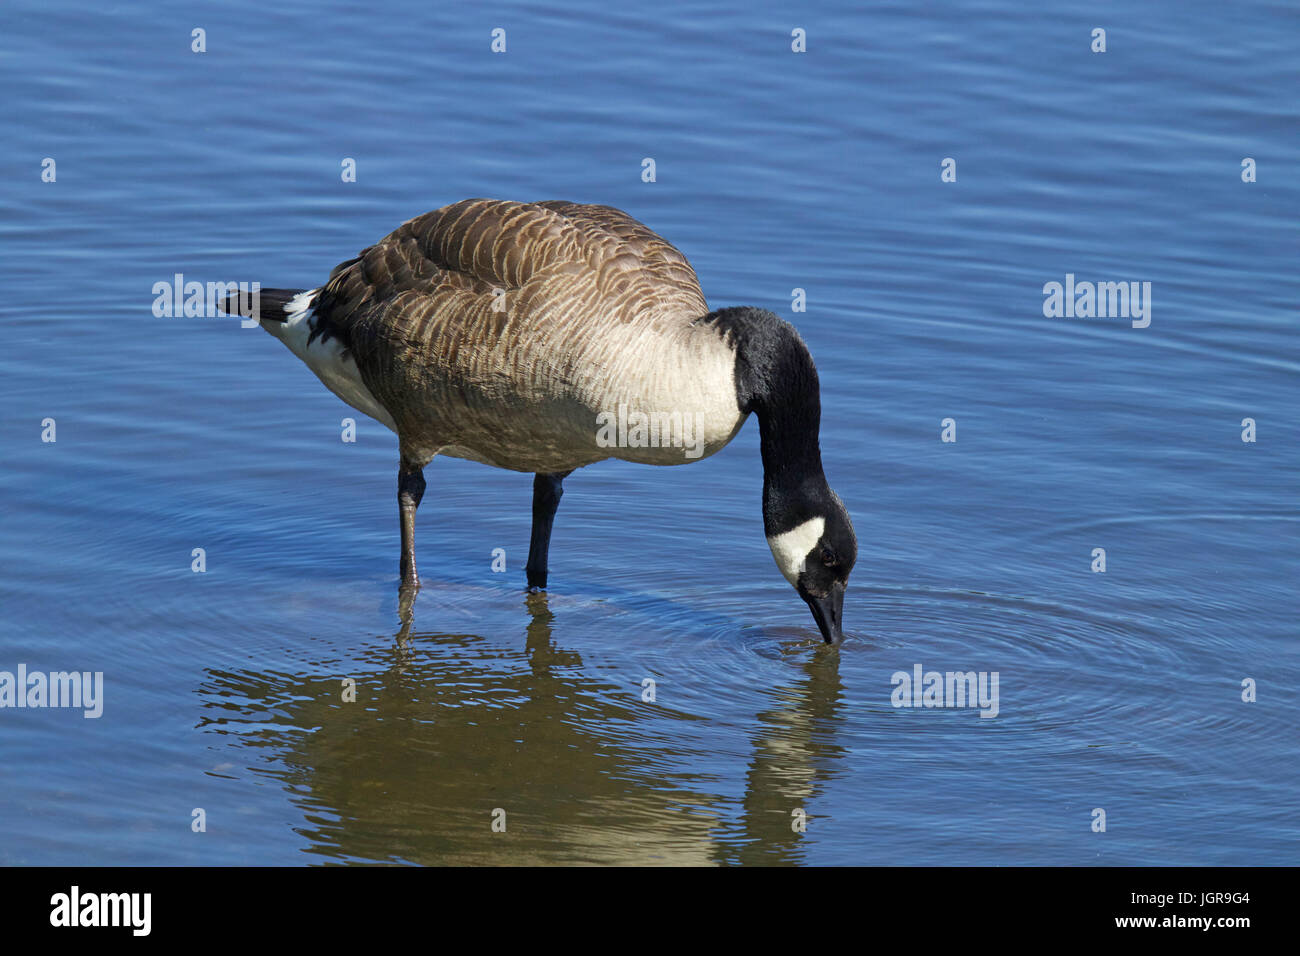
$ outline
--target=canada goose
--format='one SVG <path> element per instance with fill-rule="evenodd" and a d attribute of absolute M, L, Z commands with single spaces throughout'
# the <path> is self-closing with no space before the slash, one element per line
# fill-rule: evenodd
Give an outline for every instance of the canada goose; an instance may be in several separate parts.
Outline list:
<path fill-rule="evenodd" d="M 546 588 L 549 541 L 564 478 L 576 469 L 610 457 L 650 464 L 683 464 L 713 454 L 729 442 L 752 411 L 760 422 L 764 530 L 778 568 L 809 606 L 826 643 L 842 641 L 842 601 L 858 547 L 849 514 L 824 477 L 819 447 L 820 398 L 817 371 L 796 329 L 771 312 L 746 306 L 709 311 L 692 267 L 678 250 L 637 220 L 612 207 L 557 201 L 528 203 L 471 198 L 415 218 L 333 270 L 323 287 L 307 290 L 263 290 L 252 298 L 229 297 L 223 311 L 260 319 L 262 327 L 280 340 L 344 401 L 395 431 L 401 444 L 398 480 L 402 589 L 417 589 L 413 520 L 426 486 L 422 468 L 440 453 L 534 475 L 532 529 L 526 572 L 529 589 Z"/>

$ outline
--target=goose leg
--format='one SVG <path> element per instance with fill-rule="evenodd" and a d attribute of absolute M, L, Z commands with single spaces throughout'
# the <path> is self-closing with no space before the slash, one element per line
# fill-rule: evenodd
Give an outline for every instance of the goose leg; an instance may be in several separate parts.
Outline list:
<path fill-rule="evenodd" d="M 403 458 L 399 469 L 398 488 L 398 495 L 401 535 L 401 588 L 406 589 L 418 588 L 419 583 L 415 560 L 414 543 L 414 523 L 416 511 L 424 493 L 426 486 L 421 467 L 415 465 Z"/>
<path fill-rule="evenodd" d="M 526 565 L 527 582 L 529 590 L 544 590 L 547 586 L 549 544 L 555 514 L 563 494 L 562 482 L 571 472 L 548 474 L 535 474 L 533 490 L 532 523 L 529 553 Z"/>

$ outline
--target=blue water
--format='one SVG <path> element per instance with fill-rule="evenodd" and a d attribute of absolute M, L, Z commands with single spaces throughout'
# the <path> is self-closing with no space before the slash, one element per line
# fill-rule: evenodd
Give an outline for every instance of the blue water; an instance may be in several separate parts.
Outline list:
<path fill-rule="evenodd" d="M 156 8 L 10 0 L 0 12 L 0 324 L 0 669 L 103 671 L 103 716 L 64 709 L 0 709 L 0 863 L 331 863 L 1293 864 L 1297 862 L 1298 527 L 1300 12 L 1287 3 L 840 4 L 793 11 L 779 4 L 614 6 L 583 0 L 549 12 L 522 5 L 178 3 Z M 825 470 L 855 518 L 861 549 L 845 607 L 847 643 L 829 650 L 773 565 L 762 532 L 755 423 L 718 456 L 674 470 L 604 463 L 570 477 L 555 529 L 549 597 L 524 597 L 530 479 L 458 460 L 435 460 L 417 530 L 424 586 L 408 629 L 397 617 L 396 438 L 344 406 L 270 337 L 225 318 L 155 318 L 153 286 L 174 276 L 305 288 L 409 217 L 468 196 L 607 202 L 645 221 L 691 258 L 711 304 L 773 308 L 799 327 L 821 371 Z M 999 710 L 894 707 L 892 674 L 923 670 L 998 672 Z M 1044 317 L 1044 284 L 1078 280 L 1151 282 L 1151 319 Z M 356 443 L 339 440 L 346 416 L 359 419 Z M 806 29 L 807 53 L 791 52 L 792 29 Z M 490 52 L 494 27 L 506 29 L 506 53 Z"/>

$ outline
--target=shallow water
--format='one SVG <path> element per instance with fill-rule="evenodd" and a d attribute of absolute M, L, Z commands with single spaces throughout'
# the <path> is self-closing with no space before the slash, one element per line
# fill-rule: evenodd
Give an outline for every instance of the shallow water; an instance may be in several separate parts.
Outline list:
<path fill-rule="evenodd" d="M 348 6 L 228 4 L 156 11 L 67 2 L 56 15 L 26 0 L 5 5 L 3 51 L 0 407 L 0 669 L 103 671 L 104 716 L 54 709 L 0 709 L 0 863 L 518 863 L 1283 864 L 1297 861 L 1297 379 L 1297 13 L 1285 4 L 1073 4 L 1032 11 L 1004 2 L 791 14 L 763 3 L 736 17 L 700 5 L 629 12 L 581 2 L 560 13 L 488 4 L 471 14 L 396 3 L 386 17 Z M 154 318 L 152 286 L 173 276 L 305 287 L 413 214 L 471 195 L 609 202 L 648 222 L 691 257 L 712 306 L 753 303 L 793 319 L 822 374 L 825 469 L 856 522 L 861 551 L 846 603 L 846 645 L 830 650 L 772 563 L 761 529 L 756 425 L 720 454 L 683 469 L 601 463 L 569 478 L 555 533 L 549 596 L 523 594 L 531 479 L 458 460 L 434 461 L 417 532 L 424 588 L 405 627 L 397 613 L 396 438 L 345 407 L 269 336 L 226 319 Z M 1085 281 L 1151 281 L 1152 320 L 1044 318 L 1042 286 L 1070 273 Z M 894 707 L 892 674 L 923 670 L 998 672 L 998 711 Z M 1108 28 L 1108 52 L 1088 51 L 1093 26 Z M 507 54 L 489 53 L 492 27 L 507 28 Z M 792 27 L 808 29 L 808 53 L 790 53 Z M 942 158 L 958 159 L 957 183 L 940 182 Z M 339 440 L 345 416 L 358 418 L 358 441 Z M 189 51 L 194 27 L 207 29 L 207 53 Z M 341 158 L 357 160 L 357 182 L 340 181 Z M 57 160 L 57 182 L 40 182 L 42 158 Z M 807 312 L 791 313 L 791 289 L 806 289 Z M 1258 161 L 1258 182 L 1240 181 L 1245 156 Z M 656 159 L 657 182 L 641 182 L 642 158 Z M 957 442 L 940 441 L 942 419 L 956 420 Z"/>

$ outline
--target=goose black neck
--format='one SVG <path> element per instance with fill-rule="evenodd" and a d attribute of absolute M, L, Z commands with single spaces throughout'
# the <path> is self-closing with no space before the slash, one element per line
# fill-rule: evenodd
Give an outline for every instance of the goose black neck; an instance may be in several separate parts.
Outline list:
<path fill-rule="evenodd" d="M 760 430 L 760 449 L 764 470 L 764 513 L 768 534 L 787 530 L 816 515 L 820 501 L 829 494 L 822 466 L 819 443 L 820 397 L 818 374 L 807 347 L 793 327 L 768 310 L 742 307 L 718 310 L 705 318 L 727 334 L 737 351 L 736 378 L 737 400 L 741 411 L 757 416 Z"/>

